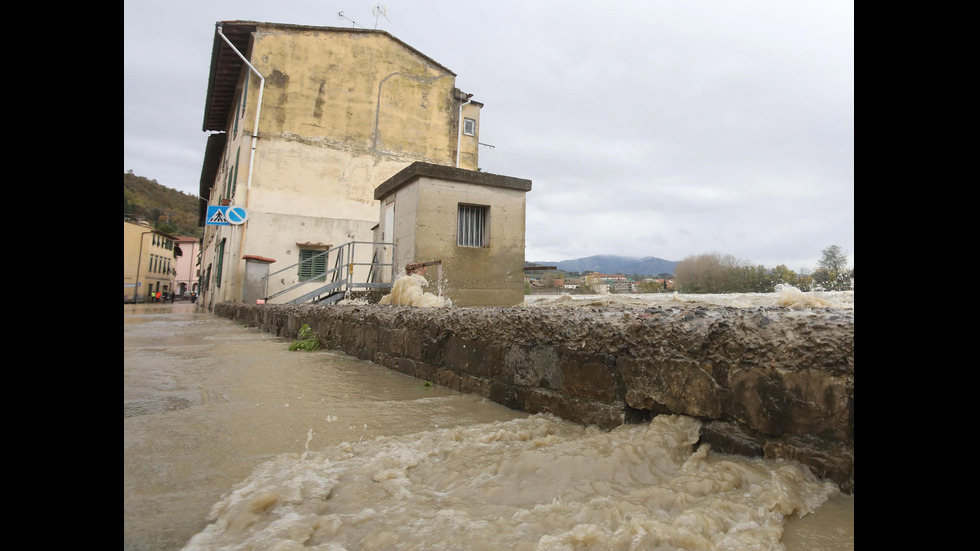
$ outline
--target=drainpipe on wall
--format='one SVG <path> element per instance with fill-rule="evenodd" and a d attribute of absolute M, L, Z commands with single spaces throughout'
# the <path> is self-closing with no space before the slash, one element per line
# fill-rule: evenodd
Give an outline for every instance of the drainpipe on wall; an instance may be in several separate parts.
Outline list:
<path fill-rule="evenodd" d="M 250 200 L 250 192 L 253 173 L 253 166 L 257 140 L 258 127 L 263 96 L 265 79 L 257 70 L 231 42 L 222 32 L 223 23 L 216 23 L 217 33 L 225 42 L 239 57 L 258 78 L 260 83 L 250 148 L 250 152 L 247 176 L 245 204 L 246 212 L 249 208 Z M 240 287 L 244 294 L 244 271 L 242 267 L 243 258 L 244 238 L 248 223 L 247 219 L 242 226 L 240 237 L 240 244 L 238 257 L 239 263 L 239 267 L 238 272 L 241 276 Z"/>
<path fill-rule="evenodd" d="M 456 162 L 456 168 L 459 168 L 461 149 L 461 139 L 463 132 L 463 118 L 462 114 L 464 106 L 472 102 L 471 98 L 473 94 L 467 94 L 466 98 L 467 98 L 466 102 L 462 103 L 459 108 L 458 131 L 457 155 Z"/>
<path fill-rule="evenodd" d="M 254 155 L 256 147 L 258 127 L 263 96 L 265 79 L 235 46 L 231 42 L 222 32 L 222 22 L 216 24 L 218 34 L 260 80 L 260 85 L 251 141 L 251 147 L 248 171 L 247 175 L 246 196 L 246 201 L 245 208 L 248 209 L 250 196 L 250 192 L 253 170 Z"/>

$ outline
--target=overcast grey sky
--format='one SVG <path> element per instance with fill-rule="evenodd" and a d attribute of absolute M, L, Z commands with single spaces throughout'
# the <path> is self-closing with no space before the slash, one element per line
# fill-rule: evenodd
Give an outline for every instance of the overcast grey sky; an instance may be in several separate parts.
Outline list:
<path fill-rule="evenodd" d="M 480 166 L 483 171 L 533 180 L 527 199 L 526 260 L 556 261 L 602 254 L 682 260 L 688 256 L 716 252 L 770 268 L 782 264 L 795 271 L 815 269 L 825 247 L 838 244 L 854 260 L 854 0 L 693 0 L 567 1 L 293 0 L 170 0 L 163 2 L 124 0 L 124 170 L 196 196 L 207 138 L 202 126 L 215 21 L 239 20 L 384 30 L 457 73 L 456 86 L 482 103 L 480 141 Z"/>

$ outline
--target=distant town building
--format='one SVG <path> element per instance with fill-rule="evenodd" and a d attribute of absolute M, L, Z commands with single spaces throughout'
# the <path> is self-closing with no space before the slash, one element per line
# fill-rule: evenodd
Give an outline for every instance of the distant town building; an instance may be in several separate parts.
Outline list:
<path fill-rule="evenodd" d="M 176 272 L 176 237 L 150 227 L 149 222 L 132 222 L 124 219 L 124 303 L 135 303 L 152 302 L 157 292 L 169 298 L 169 293 L 173 291 Z"/>
<path fill-rule="evenodd" d="M 175 240 L 177 247 L 175 285 L 176 291 L 180 297 L 187 291 L 198 291 L 200 272 L 199 274 L 200 256 L 200 239 L 192 236 L 177 236 Z"/>

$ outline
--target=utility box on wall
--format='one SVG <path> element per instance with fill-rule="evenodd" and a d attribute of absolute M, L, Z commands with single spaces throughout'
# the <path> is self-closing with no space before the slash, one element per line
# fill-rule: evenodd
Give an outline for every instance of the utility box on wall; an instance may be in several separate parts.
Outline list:
<path fill-rule="evenodd" d="M 254 303 L 258 300 L 264 299 L 268 292 L 267 288 L 268 286 L 269 264 L 276 262 L 274 259 L 253 255 L 247 255 L 243 257 L 246 263 L 244 283 L 243 302 L 250 304 Z"/>
<path fill-rule="evenodd" d="M 443 280 L 441 287 L 454 306 L 509 306 L 524 302 L 523 282 L 526 193 L 532 188 L 529 180 L 416 161 L 375 188 L 374 197 L 382 203 L 376 235 L 390 236 L 395 252 L 394 262 L 397 273 L 403 273 L 407 264 L 441 261 Z"/>

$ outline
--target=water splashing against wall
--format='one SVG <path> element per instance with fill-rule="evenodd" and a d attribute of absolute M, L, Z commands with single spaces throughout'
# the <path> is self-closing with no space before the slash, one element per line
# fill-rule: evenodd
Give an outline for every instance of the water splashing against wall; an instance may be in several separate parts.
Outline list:
<path fill-rule="evenodd" d="M 417 274 L 399 276 L 394 283 L 390 294 L 381 298 L 378 304 L 387 305 L 405 305 L 421 307 L 452 307 L 452 302 L 448 297 L 438 296 L 423 290 L 424 287 L 428 285 L 428 281 L 421 275 Z"/>

